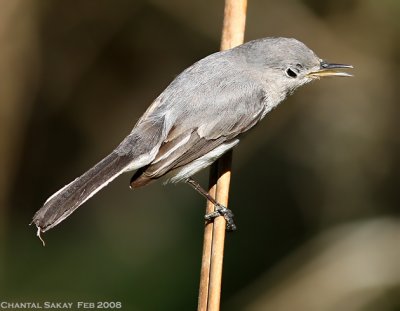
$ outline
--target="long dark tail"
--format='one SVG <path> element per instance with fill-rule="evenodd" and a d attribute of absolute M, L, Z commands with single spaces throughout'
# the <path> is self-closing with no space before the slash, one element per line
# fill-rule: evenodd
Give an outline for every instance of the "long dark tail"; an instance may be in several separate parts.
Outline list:
<path fill-rule="evenodd" d="M 118 176 L 124 172 L 137 169 L 151 162 L 154 158 L 163 139 L 165 130 L 163 118 L 147 122 L 143 122 L 136 126 L 129 136 L 109 155 L 85 173 L 52 195 L 45 203 L 41 209 L 37 211 L 33 218 L 32 222 L 37 226 L 39 234 L 48 230 L 57 225 L 71 214 L 81 205 Z"/>
<path fill-rule="evenodd" d="M 77 178 L 54 194 L 47 200 L 41 209 L 37 211 L 33 218 L 33 222 L 42 233 L 55 226 L 66 218 L 82 204 L 100 190 L 122 173 L 131 164 L 132 159 L 129 155 L 121 156 L 113 152 L 81 176 Z"/>

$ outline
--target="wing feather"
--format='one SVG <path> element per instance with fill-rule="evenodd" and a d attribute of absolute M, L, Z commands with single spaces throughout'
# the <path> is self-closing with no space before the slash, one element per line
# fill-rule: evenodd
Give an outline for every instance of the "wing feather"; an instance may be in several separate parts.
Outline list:
<path fill-rule="evenodd" d="M 241 100 L 242 105 L 246 107 L 236 111 L 228 111 L 221 115 L 197 128 L 192 128 L 186 131 L 179 133 L 179 128 L 173 128 L 168 135 L 166 141 L 162 144 L 156 157 L 150 164 L 138 170 L 131 179 L 131 187 L 135 188 L 146 185 L 153 180 L 157 179 L 174 170 L 186 165 L 207 154 L 222 144 L 235 138 L 255 125 L 263 117 L 264 106 L 255 104 L 262 102 L 262 94 L 257 94 L 257 96 L 246 98 L 247 103 Z M 253 107 L 258 106 L 258 111 L 249 111 L 248 107 Z"/>

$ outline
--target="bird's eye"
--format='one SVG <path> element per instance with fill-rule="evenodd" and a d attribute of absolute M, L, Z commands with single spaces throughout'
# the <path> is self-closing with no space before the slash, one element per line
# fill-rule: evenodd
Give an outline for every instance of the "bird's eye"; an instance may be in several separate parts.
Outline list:
<path fill-rule="evenodd" d="M 298 77 L 297 76 L 297 73 L 290 68 L 289 67 L 286 71 L 286 73 L 289 77 L 294 78 Z"/>

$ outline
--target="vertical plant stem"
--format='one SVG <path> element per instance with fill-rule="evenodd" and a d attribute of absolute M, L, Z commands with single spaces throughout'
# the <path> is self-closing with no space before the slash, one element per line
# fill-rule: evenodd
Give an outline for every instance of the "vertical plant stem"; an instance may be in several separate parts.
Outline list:
<path fill-rule="evenodd" d="M 199 296 L 198 307 L 198 311 L 216 311 L 220 309 L 223 260 L 226 223 L 224 217 L 217 217 L 213 223 L 206 224 L 204 235 L 203 252 Z M 243 43 L 246 16 L 247 0 L 225 0 L 224 19 L 221 44 L 221 50 L 229 49 Z M 227 207 L 228 206 L 229 190 L 231 173 L 232 153 L 231 150 L 218 160 L 212 167 L 210 171 L 210 179 L 209 194 L 216 199 L 217 202 Z M 213 212 L 214 206 L 209 202 L 207 202 L 207 213 Z"/>
<path fill-rule="evenodd" d="M 211 257 L 211 264 L 209 286 L 208 306 L 207 311 L 220 310 L 220 303 L 222 279 L 224 248 L 226 228 L 226 222 L 224 217 L 217 217 L 214 221 L 212 236 Z M 216 193 L 216 201 L 225 206 L 228 206 L 229 191 L 231 172 L 232 152 L 228 152 L 217 162 L 218 168 L 218 177 Z"/>
<path fill-rule="evenodd" d="M 198 304 L 198 311 L 205 311 L 207 310 L 209 291 L 210 274 L 211 266 L 211 261 L 212 243 L 214 222 L 206 222 L 205 224 L 203 246 L 202 264 L 201 267 L 200 282 Z M 217 184 L 218 170 L 217 161 L 210 167 L 209 183 L 210 187 L 208 192 L 212 197 L 216 198 L 216 190 Z M 211 202 L 207 200 L 206 215 L 214 211 L 214 206 Z"/>

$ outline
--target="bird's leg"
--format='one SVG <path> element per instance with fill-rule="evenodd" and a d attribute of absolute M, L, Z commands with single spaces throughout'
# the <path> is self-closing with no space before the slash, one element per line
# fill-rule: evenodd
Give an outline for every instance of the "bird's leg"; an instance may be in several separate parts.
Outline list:
<path fill-rule="evenodd" d="M 222 216 L 225 218 L 226 222 L 226 227 L 227 231 L 232 231 L 236 230 L 236 226 L 233 220 L 234 215 L 232 211 L 219 203 L 195 181 L 191 178 L 189 178 L 184 181 L 191 186 L 199 193 L 209 201 L 216 206 L 214 212 L 205 215 L 205 220 L 209 222 L 210 221 L 211 221 L 217 217 Z"/>

